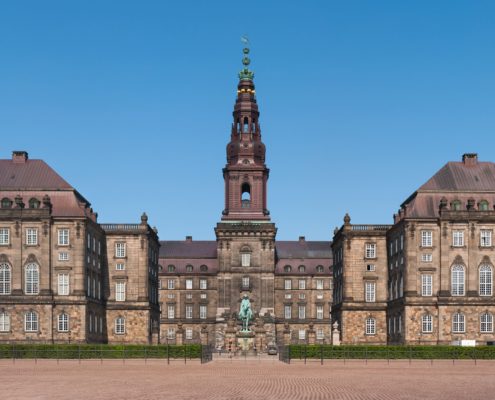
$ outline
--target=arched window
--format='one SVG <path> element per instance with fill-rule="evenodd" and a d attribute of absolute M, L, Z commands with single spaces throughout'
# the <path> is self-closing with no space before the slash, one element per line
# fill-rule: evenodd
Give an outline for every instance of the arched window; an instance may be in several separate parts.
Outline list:
<path fill-rule="evenodd" d="M 168 265 L 167 267 L 167 271 L 170 272 L 175 272 L 175 266 L 173 265 Z"/>
<path fill-rule="evenodd" d="M 10 317 L 8 313 L 2 310 L 0 313 L 0 332 L 9 332 L 10 330 Z"/>
<path fill-rule="evenodd" d="M 484 200 L 483 200 L 479 202 L 479 206 L 478 206 L 480 211 L 487 211 L 489 210 L 489 206 L 488 201 Z"/>
<path fill-rule="evenodd" d="M 291 272 L 291 268 L 292 269 L 290 265 L 285 265 L 284 268 L 284 272 L 289 273 L 287 272 Z"/>
<path fill-rule="evenodd" d="M 8 198 L 3 198 L 1 201 L 1 208 L 11 208 L 12 204 L 12 201 Z"/>
<path fill-rule="evenodd" d="M 465 318 L 464 314 L 458 312 L 453 315 L 452 322 L 452 332 L 455 333 L 464 333 L 465 331 Z"/>
<path fill-rule="evenodd" d="M 251 130 L 253 133 L 256 132 L 256 124 L 254 119 L 252 122 L 252 128 Z"/>
<path fill-rule="evenodd" d="M 5 263 L 0 263 L 0 295 L 6 295 L 10 294 L 11 290 L 11 268 L 9 264 Z"/>
<path fill-rule="evenodd" d="M 316 268 L 316 272 L 320 273 L 324 272 L 324 267 L 322 265 L 318 265 Z"/>
<path fill-rule="evenodd" d="M 29 201 L 29 208 L 34 209 L 36 209 L 40 207 L 40 201 L 35 198 L 31 198 Z"/>
<path fill-rule="evenodd" d="M 452 201 L 451 205 L 451 209 L 455 211 L 460 211 L 461 209 L 461 202 L 459 200 L 455 200 L 453 201 Z"/>
<path fill-rule="evenodd" d="M 368 335 L 375 335 L 376 333 L 376 320 L 373 318 L 371 317 L 367 317 L 365 325 L 366 325 L 365 330 L 365 334 Z"/>
<path fill-rule="evenodd" d="M 125 318 L 121 316 L 120 316 L 115 319 L 115 334 L 125 334 Z"/>
<path fill-rule="evenodd" d="M 58 315 L 58 331 L 61 332 L 68 332 L 69 330 L 69 315 L 65 313 L 63 313 Z M 95 317 L 95 321 L 96 323 L 96 319 Z"/>
<path fill-rule="evenodd" d="M 25 294 L 39 294 L 39 269 L 38 265 L 34 263 L 29 263 L 25 268 Z"/>
<path fill-rule="evenodd" d="M 303 265 L 299 265 L 298 270 L 299 272 L 304 273 L 306 269 L 307 268 Z"/>
<path fill-rule="evenodd" d="M 250 187 L 249 183 L 244 183 L 242 184 L 241 189 L 241 204 L 242 208 L 250 208 L 251 195 L 250 191 Z"/>
<path fill-rule="evenodd" d="M 236 128 L 237 126 L 237 132 L 240 133 L 241 131 L 241 126 L 240 121 L 241 120 L 237 119 Z"/>
<path fill-rule="evenodd" d="M 480 332 L 483 333 L 492 333 L 493 331 L 493 315 L 487 312 L 484 312 L 480 317 Z"/>
<path fill-rule="evenodd" d="M 480 266 L 479 273 L 479 296 L 491 296 L 492 294 L 493 276 L 492 267 L 489 265 L 485 264 Z"/>
<path fill-rule="evenodd" d="M 249 121 L 247 117 L 244 117 L 243 126 L 243 133 L 248 133 L 249 131 Z"/>
<path fill-rule="evenodd" d="M 465 271 L 464 266 L 460 265 L 454 265 L 451 270 L 451 292 L 452 296 L 465 296 Z"/>
<path fill-rule="evenodd" d="M 205 265 L 201 265 L 200 267 L 200 271 L 202 272 L 206 272 L 208 271 L 208 267 Z"/>
<path fill-rule="evenodd" d="M 30 311 L 25 314 L 25 331 L 28 332 L 37 332 L 38 330 L 38 314 L 34 311 Z"/>
<path fill-rule="evenodd" d="M 190 264 L 189 264 L 187 265 L 186 266 L 186 272 L 190 273 L 193 272 L 194 267 Z"/>
<path fill-rule="evenodd" d="M 433 331 L 433 319 L 431 314 L 426 314 L 422 316 L 422 332 L 425 333 L 432 333 Z"/>

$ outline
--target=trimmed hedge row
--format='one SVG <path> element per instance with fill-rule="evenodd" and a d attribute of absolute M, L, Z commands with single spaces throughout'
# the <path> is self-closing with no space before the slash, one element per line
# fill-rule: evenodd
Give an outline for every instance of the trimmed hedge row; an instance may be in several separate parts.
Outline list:
<path fill-rule="evenodd" d="M 316 345 L 291 345 L 287 347 L 291 359 L 302 359 L 306 358 L 319 359 L 418 359 L 495 359 L 495 346 L 460 347 L 460 346 L 395 346 L 364 346 L 360 345 L 346 346 Z"/>
<path fill-rule="evenodd" d="M 25 358 L 66 359 L 117 359 L 146 358 L 197 359 L 201 358 L 202 348 L 201 344 L 180 345 L 115 345 L 67 344 L 0 344 L 0 359 L 12 358 L 21 359 Z"/>

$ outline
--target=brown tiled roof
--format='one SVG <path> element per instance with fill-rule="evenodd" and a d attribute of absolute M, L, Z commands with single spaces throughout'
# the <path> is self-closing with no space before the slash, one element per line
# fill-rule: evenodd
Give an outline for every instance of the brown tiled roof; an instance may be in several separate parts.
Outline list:
<path fill-rule="evenodd" d="M 275 245 L 276 249 L 277 258 L 332 258 L 331 241 L 312 241 L 300 240 L 298 241 L 276 241 Z"/>
<path fill-rule="evenodd" d="M 202 259 L 203 258 L 217 258 L 217 241 L 186 241 L 161 241 L 160 253 L 160 257 L 165 259 L 172 258 Z"/>
<path fill-rule="evenodd" d="M 0 162 L 0 188 L 3 190 L 55 190 L 73 189 L 71 185 L 67 182 L 42 160 L 27 160 L 23 163 L 15 163 L 11 160 L 3 158 Z"/>

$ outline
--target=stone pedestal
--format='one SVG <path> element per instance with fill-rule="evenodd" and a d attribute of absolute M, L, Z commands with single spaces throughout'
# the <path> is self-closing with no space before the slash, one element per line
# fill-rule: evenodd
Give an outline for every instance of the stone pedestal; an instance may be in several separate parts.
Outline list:
<path fill-rule="evenodd" d="M 340 334 L 338 322 L 337 321 L 333 323 L 332 329 L 332 345 L 336 346 L 340 346 Z"/>
<path fill-rule="evenodd" d="M 201 344 L 204 345 L 208 345 L 209 339 L 209 335 L 207 327 L 207 325 L 202 325 L 201 330 L 200 337 L 201 335 Z"/>
<path fill-rule="evenodd" d="M 151 342 L 152 345 L 156 345 L 160 343 L 160 335 L 159 324 L 156 322 L 154 322 L 152 327 Z"/>
<path fill-rule="evenodd" d="M 290 345 L 291 339 L 291 334 L 289 325 L 286 323 L 284 326 L 283 336 L 284 338 L 284 342 L 283 344 L 287 346 L 288 345 Z"/>

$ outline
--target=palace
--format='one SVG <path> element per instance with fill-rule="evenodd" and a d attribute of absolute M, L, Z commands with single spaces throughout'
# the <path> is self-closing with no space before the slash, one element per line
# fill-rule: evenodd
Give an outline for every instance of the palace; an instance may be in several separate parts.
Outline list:
<path fill-rule="evenodd" d="M 226 149 L 227 161 L 223 171 L 225 186 L 225 205 L 215 229 L 216 241 L 159 240 L 158 231 L 150 226 L 145 213 L 137 223 L 99 223 L 89 201 L 42 160 L 31 160 L 25 151 L 14 151 L 12 159 L 0 160 L 0 342 L 175 343 L 209 343 L 217 348 L 265 351 L 267 346 L 293 343 L 374 344 L 446 344 L 467 338 L 481 344 L 495 340 L 493 321 L 495 310 L 493 287 L 495 208 L 495 163 L 478 161 L 477 154 L 465 154 L 461 162 L 449 162 L 402 204 L 391 225 L 354 225 L 346 214 L 342 228 L 336 228 L 332 241 L 308 241 L 303 237 L 293 241 L 276 241 L 277 229 L 269 214 L 267 191 L 269 172 L 265 160 L 253 74 L 249 69 L 248 49 L 244 49 L 243 68 L 240 73 L 230 138 Z M 253 314 L 244 330 L 238 316 L 241 299 L 248 299 Z"/>

